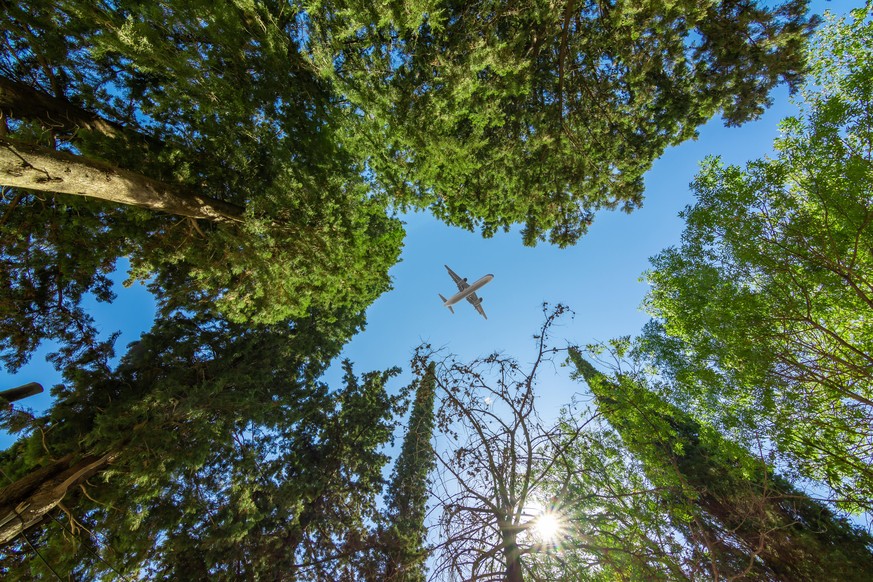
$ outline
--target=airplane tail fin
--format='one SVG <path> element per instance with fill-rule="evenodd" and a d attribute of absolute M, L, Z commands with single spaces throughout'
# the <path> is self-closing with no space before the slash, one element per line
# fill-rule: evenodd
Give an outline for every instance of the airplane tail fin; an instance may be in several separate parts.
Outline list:
<path fill-rule="evenodd" d="M 443 296 L 440 294 L 438 294 L 439 296 L 442 300 L 444 304 L 446 303 L 447 299 Z M 447 306 L 451 313 L 453 314 L 454 312 L 452 307 L 451 306 Z"/>

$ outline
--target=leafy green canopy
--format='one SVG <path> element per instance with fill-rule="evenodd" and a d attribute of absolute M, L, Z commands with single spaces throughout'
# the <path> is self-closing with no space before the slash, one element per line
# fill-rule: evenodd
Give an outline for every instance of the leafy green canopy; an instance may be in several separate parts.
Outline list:
<path fill-rule="evenodd" d="M 667 249 L 653 259 L 647 308 L 657 319 L 647 329 L 648 349 L 677 381 L 681 400 L 696 403 L 700 412 L 747 436 L 761 429 L 804 475 L 827 485 L 848 510 L 872 510 L 873 476 L 870 463 L 873 416 L 873 243 L 873 134 L 869 120 L 873 117 L 873 22 L 868 11 L 859 10 L 847 21 L 830 20 L 810 53 L 814 84 L 805 92 L 805 117 L 784 120 L 774 159 L 752 161 L 744 168 L 723 166 L 718 159 L 708 159 L 692 185 L 698 202 L 683 213 L 687 223 L 680 247 Z"/>
<path fill-rule="evenodd" d="M 226 579 L 336 571 L 352 566 L 366 544 L 382 485 L 382 469 L 388 458 L 380 451 L 393 434 L 393 416 L 399 413 L 399 398 L 387 395 L 384 384 L 397 370 L 355 377 L 348 362 L 343 386 L 332 390 L 315 380 L 346 339 L 345 329 L 357 325 L 356 317 L 339 323 L 315 318 L 277 326 L 242 326 L 204 316 L 178 314 L 160 321 L 131 348 L 115 371 L 109 371 L 104 354 L 95 351 L 66 368 L 67 386 L 55 388 L 56 405 L 43 417 L 31 418 L 22 413 L 4 412 L 4 428 L 25 431 L 22 438 L 0 456 L 4 479 L 17 479 L 61 456 L 114 453 L 114 462 L 62 499 L 61 510 L 5 548 L 0 570 L 9 580 L 48 576 L 45 564 L 30 551 L 31 542 L 54 569 L 82 579 L 117 579 L 117 575 L 192 579 Z"/>
<path fill-rule="evenodd" d="M 792 0 L 771 8 L 743 0 L 570 1 L 560 4 L 539 1 L 429 2 L 366 2 L 327 0 L 308 5 L 309 46 L 318 65 L 370 122 L 368 143 L 377 146 L 368 162 L 380 178 L 391 178 L 391 193 L 404 208 L 429 208 L 443 221 L 488 235 L 524 223 L 523 240 L 529 246 L 546 239 L 563 247 L 583 236 L 597 209 L 619 207 L 629 212 L 642 203 L 643 175 L 667 147 L 695 137 L 697 128 L 720 111 L 729 125 L 756 118 L 769 102 L 768 92 L 782 79 L 795 89 L 804 69 L 804 43 L 818 19 L 805 17 L 806 0 Z"/>
<path fill-rule="evenodd" d="M 0 326 L 11 337 L 1 356 L 13 370 L 43 337 L 73 344 L 91 324 L 78 305 L 86 292 L 108 300 L 105 277 L 120 255 L 131 257 L 133 279 L 150 280 L 165 312 L 209 302 L 233 320 L 266 323 L 344 308 L 362 309 L 390 286 L 387 271 L 398 258 L 403 231 L 385 207 L 428 208 L 449 224 L 482 229 L 484 235 L 525 222 L 525 243 L 547 238 L 562 247 L 579 239 L 597 209 L 640 205 L 643 173 L 666 146 L 693 137 L 696 127 L 721 110 L 730 124 L 756 117 L 780 78 L 794 86 L 804 68 L 801 47 L 815 20 L 804 17 L 805 1 L 793 0 L 771 10 L 735 0 L 626 3 L 567 2 L 566 6 L 447 2 L 333 3 L 236 2 L 218 7 L 206 1 L 152 3 L 31 0 L 9 5 L 0 39 L 0 97 L 4 115 L 0 130 L 15 139 L 70 151 L 94 162 L 108 162 L 180 192 L 204 196 L 239 208 L 243 221 L 218 224 L 62 196 L 4 190 L 0 205 L 5 226 L 0 257 Z M 11 101 L 5 92 L 16 83 L 61 102 L 50 108 L 44 99 Z M 78 230 L 92 254 L 83 261 L 73 239 L 51 233 Z"/>
<path fill-rule="evenodd" d="M 83 200 L 71 200 L 66 203 L 20 191 L 0 199 L 0 212 L 4 212 L 0 233 L 0 335 L 3 339 L 0 349 L 0 357 L 7 368 L 13 371 L 23 365 L 44 338 L 53 338 L 66 346 L 69 353 L 85 349 L 98 337 L 92 318 L 81 308 L 83 295 L 90 294 L 99 301 L 111 301 L 115 297 L 109 277 L 115 269 L 117 257 L 127 255 L 129 244 L 120 227 L 126 220 L 116 212 L 94 212 L 93 204 Z"/>
<path fill-rule="evenodd" d="M 554 505 L 563 525 L 555 550 L 531 556 L 533 579 L 552 579 L 606 582 L 618 580 L 662 580 L 707 579 L 712 568 L 706 541 L 699 533 L 700 523 L 692 521 L 686 507 L 668 499 L 670 490 L 656 485 L 646 476 L 646 466 L 632 454 L 617 432 L 594 410 L 581 411 L 570 408 L 562 411 L 560 426 L 563 435 L 556 445 L 565 457 L 558 469 L 549 473 L 541 486 L 555 501 Z M 585 423 L 584 433 L 577 435 L 579 423 Z"/>
<path fill-rule="evenodd" d="M 364 163 L 343 145 L 351 129 L 343 105 L 298 50 L 299 28 L 292 9 L 258 3 L 238 3 L 217 11 L 211 2 L 163 3 L 118 2 L 110 4 L 77 1 L 49 2 L 36 1 L 9 5 L 0 45 L 0 77 L 32 88 L 99 119 L 103 125 L 87 127 L 20 106 L 4 107 L 4 131 L 16 139 L 68 150 L 92 160 L 106 161 L 179 190 L 206 196 L 244 208 L 244 220 L 238 224 L 210 223 L 99 202 L 4 189 L 0 207 L 2 219 L 2 327 L 13 337 L 2 353 L 9 367 L 17 367 L 40 338 L 69 339 L 88 319 L 78 308 L 82 295 L 89 292 L 110 300 L 105 277 L 119 256 L 130 256 L 133 279 L 149 280 L 165 311 L 212 302 L 231 320 L 268 323 L 349 308 L 361 310 L 389 287 L 388 268 L 397 261 L 403 233 L 400 223 L 387 215 L 385 205 L 366 183 Z M 110 125 L 121 132 L 100 130 Z"/>

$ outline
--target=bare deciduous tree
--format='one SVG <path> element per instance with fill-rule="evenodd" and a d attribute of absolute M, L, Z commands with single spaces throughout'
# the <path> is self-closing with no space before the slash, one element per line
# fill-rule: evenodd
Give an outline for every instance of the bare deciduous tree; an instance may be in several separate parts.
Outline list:
<path fill-rule="evenodd" d="M 536 337 L 536 353 L 533 363 L 524 368 L 515 358 L 495 354 L 463 364 L 450 355 L 438 363 L 436 376 L 438 404 L 437 421 L 443 441 L 437 445 L 437 473 L 432 493 L 438 502 L 440 539 L 435 548 L 434 578 L 443 579 L 523 581 L 527 571 L 526 556 L 544 550 L 548 543 L 536 526 L 548 512 L 549 501 L 540 490 L 543 481 L 561 467 L 564 460 L 559 444 L 569 446 L 574 440 L 559 428 L 547 424 L 540 418 L 535 405 L 536 377 L 542 366 L 565 349 L 549 346 L 549 330 L 556 319 L 570 310 L 558 304 L 552 308 L 544 305 L 545 322 Z"/>

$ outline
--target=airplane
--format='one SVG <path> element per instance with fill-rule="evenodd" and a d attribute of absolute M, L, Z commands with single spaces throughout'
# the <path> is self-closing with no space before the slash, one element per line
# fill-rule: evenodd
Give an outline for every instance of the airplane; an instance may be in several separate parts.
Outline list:
<path fill-rule="evenodd" d="M 446 265 L 444 265 L 450 275 L 458 287 L 459 292 L 447 299 L 440 294 L 439 295 L 450 312 L 455 313 L 451 306 L 466 298 L 474 307 L 487 321 L 487 317 L 481 305 L 482 299 L 478 297 L 475 292 L 493 279 L 493 274 L 488 274 L 472 284 L 468 284 L 466 278 L 461 278 Z"/>

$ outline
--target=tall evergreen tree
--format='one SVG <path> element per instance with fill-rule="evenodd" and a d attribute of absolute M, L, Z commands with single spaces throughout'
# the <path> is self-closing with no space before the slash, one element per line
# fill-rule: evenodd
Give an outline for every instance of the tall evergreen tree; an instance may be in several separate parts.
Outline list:
<path fill-rule="evenodd" d="M 435 465 L 435 455 L 431 444 L 435 424 L 434 411 L 436 389 L 436 362 L 429 362 L 423 370 L 418 370 L 415 395 L 409 422 L 400 453 L 397 458 L 385 501 L 388 517 L 383 539 L 386 561 L 384 580 L 396 582 L 425 582 L 424 561 L 427 555 L 425 548 L 426 535 L 425 524 L 426 506 L 429 495 L 428 478 Z"/>
<path fill-rule="evenodd" d="M 664 495 L 670 490 L 656 485 L 647 478 L 644 465 L 628 451 L 620 436 L 603 417 L 596 407 L 567 406 L 561 413 L 558 445 L 564 457 L 545 478 L 541 486 L 552 502 L 560 530 L 549 551 L 530 556 L 535 580 L 577 580 L 581 582 L 712 580 L 711 544 L 707 546 L 692 512 L 683 513 L 683 519 L 673 519 Z M 576 435 L 579 425 L 585 426 L 581 435 Z"/>
<path fill-rule="evenodd" d="M 358 580 L 367 574 L 368 560 L 376 546 L 377 499 L 383 488 L 382 472 L 389 459 L 383 451 L 393 432 L 401 398 L 387 394 L 386 383 L 399 370 L 354 375 L 350 362 L 345 362 L 343 384 L 332 389 L 319 385 L 323 401 L 321 409 L 309 408 L 306 417 L 294 422 L 300 411 L 287 410 L 285 421 L 272 428 L 254 425 L 246 433 L 235 435 L 241 442 L 231 456 L 220 459 L 206 470 L 189 475 L 173 489 L 173 500 L 187 500 L 188 507 L 176 510 L 172 527 L 162 526 L 168 537 L 156 549 L 150 568 L 154 576 L 172 579 Z"/>
<path fill-rule="evenodd" d="M 628 212 L 642 204 L 643 175 L 666 148 L 694 137 L 700 126 L 720 111 L 729 125 L 756 118 L 769 103 L 769 91 L 782 79 L 795 89 L 805 69 L 805 41 L 817 20 L 806 16 L 806 0 L 790 0 L 777 4 L 743 0 L 645 0 L 627 1 L 571 0 L 560 3 L 526 0 L 372 2 L 357 0 L 325 0 L 307 5 L 314 62 L 363 113 L 368 126 L 369 163 L 379 176 L 401 184 L 390 189 L 403 206 L 431 209 L 440 220 L 488 235 L 521 223 L 525 245 L 545 240 L 564 247 L 583 236 L 597 209 L 618 207 Z"/>
<path fill-rule="evenodd" d="M 9 5 L 0 52 L 0 106 L 4 115 L 0 151 L 4 189 L 2 201 L 2 331 L 9 335 L 2 354 L 11 368 L 17 366 L 43 337 L 74 343 L 79 329 L 90 323 L 79 307 L 82 294 L 93 292 L 106 301 L 105 277 L 121 255 L 132 260 L 131 278 L 149 281 L 166 313 L 198 302 L 215 304 L 230 320 L 268 323 L 305 316 L 311 310 L 362 309 L 389 286 L 388 269 L 398 258 L 403 229 L 368 185 L 364 163 L 343 144 L 348 129 L 342 102 L 304 60 L 293 23 L 277 7 L 259 3 L 230 5 L 219 11 L 209 2 L 149 4 L 35 1 Z"/>
<path fill-rule="evenodd" d="M 698 422 L 648 389 L 642 378 L 620 373 L 609 379 L 585 360 L 578 349 L 570 349 L 570 357 L 581 378 L 585 380 L 605 417 L 617 430 L 628 449 L 641 460 L 649 479 L 656 485 L 673 492 L 664 497 L 675 520 L 683 520 L 683 512 L 691 512 L 705 527 L 699 531 L 709 549 L 713 576 L 747 575 L 764 579 L 808 581 L 825 580 L 865 580 L 873 569 L 872 538 L 800 491 L 774 472 L 766 463 L 723 437 L 714 429 Z"/>
<path fill-rule="evenodd" d="M 269 557 L 256 551 L 290 552 L 282 561 L 289 571 L 311 561 L 328 568 L 331 556 L 347 554 L 367 536 L 359 533 L 381 490 L 381 466 L 388 460 L 379 450 L 390 437 L 397 400 L 385 393 L 386 375 L 368 375 L 362 384 L 348 370 L 344 389 L 333 392 L 316 380 L 360 321 L 357 315 L 322 320 L 316 317 L 278 326 L 242 326 L 203 314 L 180 314 L 161 320 L 131 348 L 115 371 L 108 367 L 106 346 L 97 346 L 79 360 L 66 362 L 66 385 L 54 388 L 55 403 L 43 417 L 31 418 L 19 411 L 4 411 L 4 427 L 24 434 L 1 458 L 4 478 L 13 482 L 0 492 L 3 542 L 14 539 L 1 567 L 24 578 L 41 569 L 38 560 L 19 564 L 27 553 L 17 551 L 33 543 L 51 564 L 77 576 L 93 578 L 109 564 L 132 575 L 144 568 L 183 568 L 175 557 L 200 555 L 205 572 L 225 572 L 224 553 L 246 571 L 267 572 L 279 554 Z M 254 546 L 246 550 L 252 561 L 228 552 L 251 531 Z M 253 510 L 257 490 L 272 502 Z M 56 479 L 59 463 L 69 474 Z"/>

